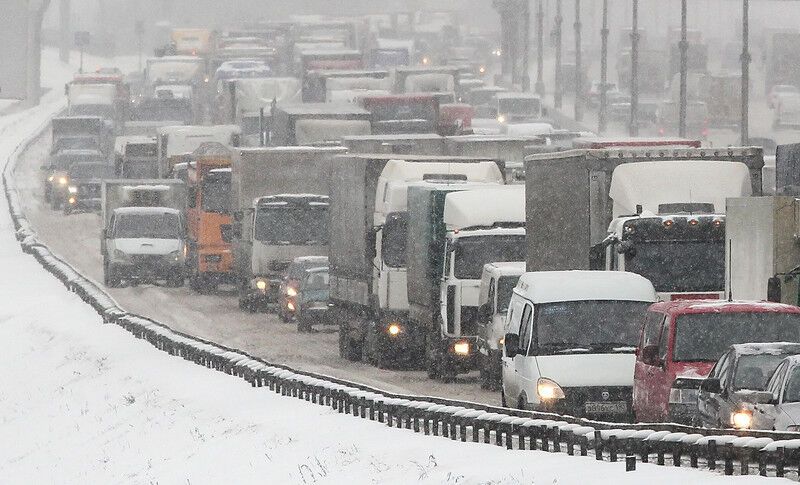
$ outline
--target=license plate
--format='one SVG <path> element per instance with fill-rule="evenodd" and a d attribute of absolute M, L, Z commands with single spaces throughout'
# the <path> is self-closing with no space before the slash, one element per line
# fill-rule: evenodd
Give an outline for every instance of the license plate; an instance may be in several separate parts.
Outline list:
<path fill-rule="evenodd" d="M 587 414 L 625 414 L 627 411 L 627 404 L 623 401 L 612 401 L 608 402 L 585 402 L 585 410 Z"/>

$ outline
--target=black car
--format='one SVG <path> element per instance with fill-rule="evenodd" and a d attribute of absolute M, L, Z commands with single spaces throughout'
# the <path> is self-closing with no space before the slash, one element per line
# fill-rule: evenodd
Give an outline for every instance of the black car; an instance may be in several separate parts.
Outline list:
<path fill-rule="evenodd" d="M 103 160 L 102 162 L 81 162 L 73 164 L 67 172 L 69 183 L 63 210 L 65 215 L 81 210 L 99 210 L 101 205 L 101 190 L 102 180 L 115 177 L 114 167 Z"/>
<path fill-rule="evenodd" d="M 717 362 L 706 379 L 702 382 L 698 400 L 699 415 L 703 425 L 716 428 L 749 428 L 753 419 L 748 419 L 747 396 L 754 391 L 763 391 L 772 373 L 784 358 L 791 355 L 800 354 L 800 344 L 794 343 L 780 342 L 776 343 L 749 343 L 732 345 Z"/>
<path fill-rule="evenodd" d="M 49 163 L 41 167 L 45 174 L 44 188 L 45 196 L 45 200 L 50 203 L 53 210 L 60 209 L 68 199 L 68 189 L 70 185 L 69 171 L 72 166 L 78 163 L 105 163 L 108 159 L 103 153 L 98 150 L 74 149 L 65 149 L 60 151 L 49 159 Z"/>

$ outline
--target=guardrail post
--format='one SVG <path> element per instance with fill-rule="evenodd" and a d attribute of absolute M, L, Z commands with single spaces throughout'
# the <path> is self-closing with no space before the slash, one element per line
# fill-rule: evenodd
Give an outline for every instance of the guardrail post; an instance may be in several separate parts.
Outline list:
<path fill-rule="evenodd" d="M 626 472 L 636 471 L 636 457 L 634 448 L 635 448 L 633 439 L 628 438 L 625 443 L 625 448 L 626 452 L 625 456 Z"/>
<path fill-rule="evenodd" d="M 607 444 L 611 462 L 616 462 L 618 457 L 617 456 L 617 441 L 616 436 L 610 436 Z"/>
<path fill-rule="evenodd" d="M 724 450 L 724 475 L 733 475 L 733 455 L 734 455 L 732 443 L 726 443 Z"/>
<path fill-rule="evenodd" d="M 676 443 L 673 445 L 672 456 L 673 467 L 681 467 L 681 459 L 683 448 L 682 443 Z"/>
<path fill-rule="evenodd" d="M 711 439 L 708 441 L 707 458 L 707 463 L 709 470 L 715 470 L 716 468 L 717 449 L 716 444 L 716 440 Z"/>
<path fill-rule="evenodd" d="M 691 445 L 689 450 L 690 462 L 690 467 L 695 468 L 699 467 L 698 466 L 698 455 L 699 453 L 698 446 L 693 444 L 694 445 Z"/>
<path fill-rule="evenodd" d="M 519 426 L 517 430 L 518 445 L 518 449 L 520 450 L 524 450 L 525 448 L 525 436 L 528 431 L 526 427 L 520 426 Z"/>
<path fill-rule="evenodd" d="M 460 438 L 462 442 L 466 442 L 467 438 L 466 434 L 467 428 L 467 423 L 465 418 L 462 418 L 462 420 L 460 426 Z"/>
<path fill-rule="evenodd" d="M 785 447 L 778 447 L 776 451 L 776 477 L 784 477 L 785 473 Z"/>
<path fill-rule="evenodd" d="M 642 463 L 649 463 L 650 443 L 647 441 L 643 440 L 639 443 L 640 459 Z"/>
<path fill-rule="evenodd" d="M 574 456 L 574 441 L 575 435 L 571 432 L 567 432 L 565 436 L 565 442 L 566 446 L 567 454 L 571 456 Z"/>
<path fill-rule="evenodd" d="M 560 441 L 560 430 L 558 427 L 554 427 L 553 426 L 552 431 L 553 452 L 557 452 L 559 453 L 561 452 Z"/>
<path fill-rule="evenodd" d="M 595 429 L 594 434 L 595 460 L 602 461 L 603 457 L 602 453 L 603 449 L 603 444 L 601 436 L 601 431 Z"/>
<path fill-rule="evenodd" d="M 665 465 L 665 452 L 663 443 L 659 442 L 654 444 L 656 446 L 657 458 L 657 465 L 661 466 Z"/>
<path fill-rule="evenodd" d="M 758 467 L 760 476 L 767 476 L 767 452 L 759 451 L 758 458 Z"/>
<path fill-rule="evenodd" d="M 497 422 L 494 423 L 495 433 L 495 445 L 497 446 L 502 446 L 503 430 L 504 432 L 503 427 L 501 423 Z"/>
<path fill-rule="evenodd" d="M 588 454 L 588 437 L 584 436 L 583 436 L 579 438 L 580 444 L 580 455 L 583 456 L 587 456 Z"/>
<path fill-rule="evenodd" d="M 546 452 L 549 451 L 548 432 L 546 424 L 538 427 L 538 434 L 541 439 L 541 450 Z"/>

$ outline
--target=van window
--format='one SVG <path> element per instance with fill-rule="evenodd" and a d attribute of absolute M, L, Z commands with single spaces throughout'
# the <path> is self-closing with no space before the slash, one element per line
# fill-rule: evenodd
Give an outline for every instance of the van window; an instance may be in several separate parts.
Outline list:
<path fill-rule="evenodd" d="M 521 319 L 519 339 L 520 353 L 522 355 L 528 355 L 531 332 L 531 320 L 532 309 L 530 305 L 526 304 L 523 310 Z"/>
<path fill-rule="evenodd" d="M 766 388 L 766 390 L 770 392 L 777 397 L 780 391 L 783 380 L 789 366 L 788 362 L 784 361 L 777 367 L 774 373 L 770 379 Z"/>
<path fill-rule="evenodd" d="M 658 346 L 659 350 L 659 355 L 661 362 L 666 362 L 668 355 L 668 347 L 670 335 L 670 319 L 671 318 L 667 317 L 662 320 L 659 342 Z"/>
<path fill-rule="evenodd" d="M 645 321 L 641 345 L 642 348 L 655 345 L 658 345 L 663 321 L 664 321 L 664 315 L 658 312 L 648 312 Z"/>
<path fill-rule="evenodd" d="M 496 310 L 495 297 L 495 280 L 493 277 L 490 281 L 489 286 L 487 299 L 487 303 L 490 305 L 492 314 L 494 314 Z"/>

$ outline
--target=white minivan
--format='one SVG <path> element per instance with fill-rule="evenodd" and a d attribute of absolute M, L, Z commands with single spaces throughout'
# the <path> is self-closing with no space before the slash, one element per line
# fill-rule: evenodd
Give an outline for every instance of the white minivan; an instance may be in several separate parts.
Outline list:
<path fill-rule="evenodd" d="M 636 347 L 642 323 L 649 305 L 658 299 L 651 281 L 633 273 L 606 271 L 544 271 L 525 273 L 520 279 L 512 295 L 506 320 L 502 366 L 502 404 L 525 409 L 554 412 L 580 417 L 620 421 L 632 419 L 632 392 Z"/>

